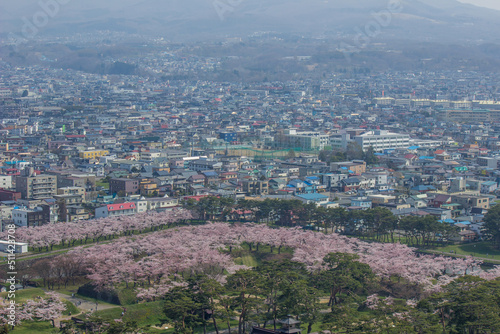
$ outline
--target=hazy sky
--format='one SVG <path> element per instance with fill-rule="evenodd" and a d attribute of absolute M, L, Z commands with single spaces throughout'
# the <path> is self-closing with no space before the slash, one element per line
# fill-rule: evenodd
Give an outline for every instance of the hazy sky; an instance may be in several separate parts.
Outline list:
<path fill-rule="evenodd" d="M 500 1 L 498 0 L 458 0 L 461 2 L 466 3 L 470 3 L 475 5 L 480 6 L 497 9 L 500 10 Z"/>

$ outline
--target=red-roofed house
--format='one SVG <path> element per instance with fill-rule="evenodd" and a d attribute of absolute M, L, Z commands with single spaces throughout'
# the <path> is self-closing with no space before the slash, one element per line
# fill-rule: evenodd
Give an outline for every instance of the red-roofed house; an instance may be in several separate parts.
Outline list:
<path fill-rule="evenodd" d="M 201 201 L 199 200 L 205 197 L 208 197 L 208 195 L 199 195 L 197 196 L 184 196 L 182 199 L 184 200 L 193 199 L 197 201 Z"/>
<path fill-rule="evenodd" d="M 410 154 L 406 154 L 404 157 L 407 161 L 411 163 L 412 162 L 418 159 L 418 156 L 414 154 L 408 153 Z"/>
<path fill-rule="evenodd" d="M 486 148 L 480 148 L 479 150 L 479 154 L 482 155 L 487 155 L 489 152 L 490 151 Z"/>
<path fill-rule="evenodd" d="M 102 218 L 119 216 L 128 215 L 134 215 L 137 211 L 136 203 L 129 202 L 127 203 L 123 203 L 109 204 L 99 208 L 95 209 L 95 218 Z"/>

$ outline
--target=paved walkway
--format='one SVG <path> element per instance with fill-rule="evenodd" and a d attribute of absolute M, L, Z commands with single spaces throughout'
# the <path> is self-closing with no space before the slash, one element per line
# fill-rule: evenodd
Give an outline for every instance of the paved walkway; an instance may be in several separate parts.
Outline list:
<path fill-rule="evenodd" d="M 69 316 L 63 316 L 55 320 L 55 325 L 58 329 L 61 321 L 69 320 L 73 317 L 86 313 L 90 311 L 95 311 L 96 307 L 96 303 L 94 301 L 90 301 L 76 297 L 74 297 L 54 291 L 54 292 L 59 298 L 67 300 L 71 302 L 81 311 L 77 314 L 73 314 Z M 98 304 L 97 309 L 98 311 L 106 309 L 114 308 L 119 306 L 106 305 Z"/>
<path fill-rule="evenodd" d="M 54 291 L 59 298 L 65 299 L 71 302 L 78 308 L 83 312 L 94 311 L 95 311 L 96 307 L 96 302 L 83 299 L 76 297 L 69 296 L 65 294 L 60 293 L 56 291 Z M 118 305 L 114 306 L 108 305 L 103 305 L 98 303 L 97 306 L 97 311 L 101 310 L 119 307 Z"/>

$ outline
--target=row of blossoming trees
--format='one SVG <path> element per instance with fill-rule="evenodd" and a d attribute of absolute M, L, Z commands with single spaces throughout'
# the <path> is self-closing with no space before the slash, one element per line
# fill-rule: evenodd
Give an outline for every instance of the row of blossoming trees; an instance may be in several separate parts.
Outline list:
<path fill-rule="evenodd" d="M 177 223 L 183 221 L 189 220 L 193 218 L 190 211 L 181 209 L 171 211 L 167 211 L 162 213 L 152 211 L 132 216 L 126 216 L 112 217 L 67 223 L 49 224 L 31 228 L 20 228 L 16 230 L 16 240 L 26 242 L 30 245 L 29 246 L 40 251 L 44 249 L 47 251 L 52 250 L 54 246 L 60 245 L 69 247 L 79 245 L 105 240 L 110 240 L 116 237 L 130 235 L 136 232 L 152 231 L 159 230 Z M 7 231 L 0 235 L 0 239 L 7 238 Z"/>

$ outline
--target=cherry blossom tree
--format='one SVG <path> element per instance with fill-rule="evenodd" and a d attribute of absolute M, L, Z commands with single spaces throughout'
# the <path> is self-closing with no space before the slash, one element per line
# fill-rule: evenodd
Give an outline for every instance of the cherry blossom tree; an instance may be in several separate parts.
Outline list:
<path fill-rule="evenodd" d="M 15 321 L 13 318 L 9 318 L 10 311 L 5 304 L 0 306 L 0 322 L 7 323 L 14 321 L 15 325 L 19 325 L 25 321 L 31 321 L 35 320 L 40 321 L 50 321 L 55 328 L 55 319 L 59 318 L 66 309 L 65 304 L 52 292 L 47 292 L 46 296 L 28 300 L 21 305 L 16 305 L 15 316 Z"/>
<path fill-rule="evenodd" d="M 33 318 L 37 319 L 41 321 L 51 321 L 54 328 L 55 326 L 54 320 L 62 316 L 62 314 L 66 309 L 65 304 L 52 292 L 46 292 L 47 298 L 42 298 L 38 301 L 28 301 L 26 305 L 27 312 L 32 314 Z"/>
<path fill-rule="evenodd" d="M 162 229 L 166 226 L 171 226 L 177 222 L 192 219 L 193 215 L 189 210 L 175 208 L 176 209 L 159 213 L 154 211 L 144 213 L 130 216 L 111 217 L 91 220 L 66 223 L 49 224 L 35 227 L 23 227 L 16 230 L 17 239 L 22 242 L 27 242 L 32 247 L 41 251 L 45 248 L 46 251 L 52 250 L 55 245 L 69 246 L 74 246 L 78 240 L 80 244 L 87 243 L 89 239 L 97 242 L 104 239 L 109 240 L 121 235 L 130 235 L 134 232 L 152 231 Z M 7 237 L 7 231 L 0 234 L 0 239 Z"/>

